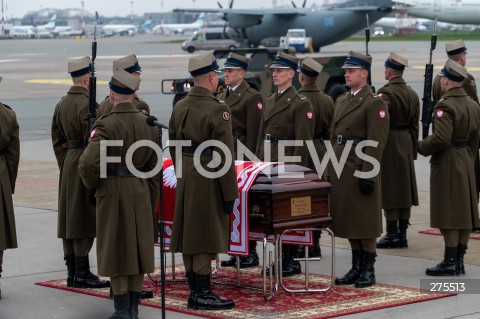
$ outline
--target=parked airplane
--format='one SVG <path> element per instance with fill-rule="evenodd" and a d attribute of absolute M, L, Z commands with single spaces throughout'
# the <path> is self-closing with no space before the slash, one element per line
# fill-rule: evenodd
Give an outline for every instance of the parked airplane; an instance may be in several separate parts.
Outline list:
<path fill-rule="evenodd" d="M 123 36 L 134 36 L 138 31 L 138 27 L 132 24 L 109 24 L 105 25 L 101 25 L 100 28 L 100 35 L 104 37 L 108 37 L 116 35 Z"/>
<path fill-rule="evenodd" d="M 36 25 L 32 19 L 32 25 L 16 26 L 12 26 L 10 30 L 10 36 L 14 38 L 31 38 L 48 37 L 52 37 L 55 35 L 51 32 L 55 29 L 56 18 L 56 14 L 54 14 L 47 24 L 41 25 Z"/>
<path fill-rule="evenodd" d="M 440 21 L 458 24 L 480 24 L 480 0 L 401 0 L 396 1 L 397 7 L 396 5 L 397 10 L 405 10 L 410 15 L 422 18 L 433 19 Z"/>
<path fill-rule="evenodd" d="M 384 17 L 375 22 L 375 26 L 379 26 L 385 29 L 414 29 L 419 31 L 423 31 L 427 30 L 427 27 L 417 21 L 417 18 L 413 17 Z"/>
<path fill-rule="evenodd" d="M 205 14 L 203 11 L 194 22 L 190 24 L 159 24 L 154 27 L 153 30 L 154 33 L 167 34 L 183 34 L 186 32 L 192 32 L 200 28 L 204 27 L 205 21 Z"/>
<path fill-rule="evenodd" d="M 321 47 L 341 40 L 351 35 L 365 27 L 367 13 L 372 23 L 380 19 L 392 10 L 392 1 L 384 0 L 364 0 L 356 1 L 352 0 L 338 4 L 324 7 L 317 9 L 305 8 L 305 1 L 303 7 L 256 9 L 233 9 L 231 1 L 229 8 L 209 9 L 177 9 L 173 11 L 186 11 L 223 13 L 223 18 L 226 22 L 226 31 L 231 37 L 240 42 L 245 46 L 258 46 L 263 39 L 284 36 L 289 29 L 306 29 L 307 36 L 312 38 L 313 50 L 318 51 Z"/>

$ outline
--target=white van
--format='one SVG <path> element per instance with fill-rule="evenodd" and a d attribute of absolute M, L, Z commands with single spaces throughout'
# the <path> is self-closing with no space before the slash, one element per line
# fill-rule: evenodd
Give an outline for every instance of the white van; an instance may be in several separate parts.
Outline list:
<path fill-rule="evenodd" d="M 191 53 L 197 50 L 204 50 L 227 49 L 232 50 L 240 47 L 240 43 L 230 38 L 223 28 L 206 28 L 204 29 L 200 29 L 194 33 L 190 39 L 183 42 L 182 49 Z"/>

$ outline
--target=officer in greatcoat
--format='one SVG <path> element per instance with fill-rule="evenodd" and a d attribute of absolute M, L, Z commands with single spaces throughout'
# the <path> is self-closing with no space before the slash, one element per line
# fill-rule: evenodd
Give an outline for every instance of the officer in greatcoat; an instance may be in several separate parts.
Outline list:
<path fill-rule="evenodd" d="M 329 169 L 329 180 L 333 186 L 330 196 L 330 205 L 333 222 L 332 229 L 336 236 L 348 239 L 352 250 L 352 266 L 346 275 L 335 280 L 335 285 L 344 285 L 353 284 L 359 288 L 368 287 L 375 284 L 375 273 L 374 266 L 376 255 L 376 239 L 382 232 L 380 172 L 380 163 L 383 151 L 388 137 L 389 117 L 386 103 L 375 93 L 367 83 L 372 57 L 350 51 L 344 64 L 346 85 L 350 88 L 350 92 L 346 92 L 336 100 L 331 130 L 331 141 L 335 155 L 338 161 L 344 152 L 349 152 L 345 163 L 339 172 L 330 164 Z"/>
<path fill-rule="evenodd" d="M 138 306 L 145 273 L 154 272 L 154 245 L 157 235 L 156 223 L 157 219 L 156 209 L 159 191 L 159 175 L 153 173 L 159 164 L 156 150 L 152 145 L 157 145 L 157 130 L 146 124 L 145 116 L 139 112 L 131 102 L 140 79 L 119 68 L 112 77 L 109 83 L 110 91 L 110 99 L 113 107 L 111 112 L 96 120 L 89 139 L 88 145 L 80 159 L 79 166 L 80 175 L 86 187 L 90 189 L 96 189 L 97 213 L 97 241 L 98 271 L 101 276 L 110 276 L 114 298 L 115 313 L 109 318 L 138 318 Z M 142 146 L 135 144 L 136 148 L 131 145 L 137 142 L 150 143 L 150 146 Z M 107 142 L 117 142 L 116 146 L 105 144 Z"/>
<path fill-rule="evenodd" d="M 178 140 L 192 143 L 179 149 L 169 146 L 177 175 L 177 182 L 174 219 L 170 250 L 174 252 L 182 252 L 190 292 L 187 304 L 188 308 L 217 310 L 234 308 L 234 301 L 222 299 L 212 292 L 210 279 L 211 273 L 211 262 L 218 253 L 225 253 L 229 250 L 230 225 L 234 202 L 238 195 L 238 188 L 233 159 L 233 138 L 230 111 L 226 103 L 212 95 L 218 86 L 217 63 L 211 52 L 189 59 L 188 70 L 194 79 L 194 85 L 188 94 L 174 106 L 169 123 L 169 140 Z M 228 149 L 227 154 L 216 146 L 200 145 L 208 141 L 222 144 L 223 149 Z M 208 165 L 216 161 L 217 167 Z M 223 169 L 227 169 L 225 173 L 220 174 Z"/>
<path fill-rule="evenodd" d="M 320 90 L 316 82 L 319 75 L 323 68 L 323 66 L 312 58 L 307 56 L 302 62 L 298 70 L 299 74 L 299 81 L 302 86 L 299 90 L 299 94 L 304 95 L 311 103 L 314 113 L 315 124 L 314 128 L 313 143 L 320 163 L 326 154 L 325 140 L 330 140 L 330 129 L 334 108 L 334 104 L 332 98 Z M 319 244 L 320 232 L 314 231 L 314 246 L 309 248 L 309 257 L 321 257 L 321 252 Z M 309 156 L 308 163 L 308 167 L 315 171 L 316 169 L 311 155 Z M 304 257 L 304 246 L 298 246 L 299 250 L 298 258 Z"/>
<path fill-rule="evenodd" d="M 240 160 L 245 160 L 244 156 L 237 156 L 238 143 L 242 143 L 249 151 L 255 154 L 255 150 L 263 107 L 263 99 L 260 93 L 251 87 L 244 79 L 245 74 L 250 60 L 246 57 L 232 52 L 230 52 L 224 64 L 224 77 L 227 88 L 218 94 L 217 97 L 225 102 L 229 106 L 232 118 L 232 130 L 234 141 L 234 158 Z M 256 248 L 257 244 L 256 241 L 249 241 L 249 256 L 240 257 L 240 268 L 254 267 L 259 265 L 259 260 Z M 236 257 L 233 256 L 228 260 L 220 262 L 222 267 L 234 267 L 236 264 Z"/>
<path fill-rule="evenodd" d="M 385 63 L 385 79 L 389 82 L 377 92 L 387 104 L 389 112 L 390 120 L 388 139 L 383 154 L 381 163 L 382 193 L 382 205 L 386 221 L 386 235 L 377 242 L 377 248 L 408 248 L 407 231 L 409 223 L 411 206 L 418 206 L 418 195 L 414 163 L 417 156 L 418 128 L 420 109 L 419 98 L 416 92 L 403 80 L 403 72 L 408 63 L 407 59 L 393 52 L 391 52 Z"/>
<path fill-rule="evenodd" d="M 281 151 L 278 150 L 283 147 L 285 156 L 300 156 L 300 162 L 293 163 L 308 167 L 309 152 L 305 141 L 313 139 L 315 120 L 314 112 L 311 104 L 306 97 L 298 93 L 292 83 L 293 79 L 298 68 L 299 59 L 286 53 L 279 51 L 271 65 L 273 82 L 277 87 L 277 91 L 266 98 L 260 126 L 259 135 L 257 145 L 257 155 L 260 160 L 276 162 L 290 162 L 280 157 Z M 282 273 L 283 277 L 292 276 L 301 273 L 301 267 L 299 262 L 293 260 L 296 254 L 297 247 L 293 245 L 284 245 L 282 248 Z M 294 142 L 295 140 L 302 146 L 285 146 L 285 143 Z M 265 155 L 268 153 L 267 146 L 271 151 L 271 158 Z"/>
<path fill-rule="evenodd" d="M 4 250 L 17 248 L 17 242 L 15 220 L 12 196 L 14 192 L 18 169 L 20 155 L 19 128 L 15 113 L 10 107 L 0 102 L 0 194 L 0 261 L 0 276 L 1 278 Z M 1 285 L 0 287 L 0 300 L 1 298 Z M 0 77 L 0 82 L 2 81 L 2 77 Z"/>
<path fill-rule="evenodd" d="M 444 238 L 445 245 L 444 260 L 434 267 L 426 269 L 426 274 L 433 276 L 465 275 L 464 260 L 471 229 L 480 226 L 474 175 L 474 166 L 475 154 L 478 150 L 480 122 L 480 110 L 477 103 L 470 98 L 461 85 L 468 76 L 466 69 L 459 64 L 449 59 L 440 73 L 442 89 L 445 93 L 435 106 L 434 111 L 435 125 L 433 133 L 418 144 L 418 150 L 421 155 L 427 156 L 431 155 L 430 164 L 431 168 L 430 187 L 430 221 L 431 227 L 439 228 Z"/>
<path fill-rule="evenodd" d="M 101 288 L 109 286 L 109 282 L 98 278 L 90 272 L 88 253 L 91 249 L 96 235 L 95 204 L 92 193 L 83 184 L 78 171 L 78 165 L 80 157 L 83 153 L 88 132 L 88 124 L 86 120 L 89 109 L 89 96 L 88 87 L 91 64 L 90 58 L 86 56 L 68 62 L 68 71 L 71 76 L 73 83 L 68 92 L 57 104 L 54 112 L 51 129 L 53 148 L 60 171 L 58 202 L 58 217 L 57 236 L 62 239 L 65 260 L 67 267 L 67 286 L 79 288 Z"/>
<path fill-rule="evenodd" d="M 140 66 L 137 58 L 135 54 L 131 54 L 124 57 L 113 61 L 113 73 L 115 73 L 118 69 L 122 69 L 141 79 L 141 74 L 142 70 Z M 138 110 L 140 112 L 148 116 L 150 113 L 150 108 L 146 102 L 142 99 L 138 97 L 137 93 L 135 93 L 133 98 L 132 103 Z M 100 104 L 97 113 L 97 117 L 110 113 L 112 109 L 112 105 L 108 95 Z M 136 89 L 138 92 L 140 85 Z"/>

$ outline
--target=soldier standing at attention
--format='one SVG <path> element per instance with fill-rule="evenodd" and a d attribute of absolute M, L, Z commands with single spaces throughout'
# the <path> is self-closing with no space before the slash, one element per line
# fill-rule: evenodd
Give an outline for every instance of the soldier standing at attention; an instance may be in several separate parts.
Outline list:
<path fill-rule="evenodd" d="M 232 118 L 232 127 L 234 143 L 234 159 L 244 160 L 242 158 L 237 158 L 237 142 L 242 142 L 254 155 L 263 106 L 263 99 L 260 93 L 251 87 L 244 79 L 245 73 L 249 63 L 249 58 L 232 52 L 230 52 L 224 65 L 224 75 L 227 88 L 218 94 L 217 97 L 225 102 L 229 106 Z M 249 241 L 249 255 L 244 257 L 240 257 L 240 268 L 247 268 L 259 265 L 259 260 L 256 248 L 257 244 L 256 241 Z M 220 262 L 222 267 L 234 267 L 236 264 L 236 257 L 233 256 L 228 260 Z"/>
<path fill-rule="evenodd" d="M 218 66 L 213 54 L 209 52 L 189 59 L 188 70 L 194 79 L 194 85 L 188 94 L 174 106 L 169 124 L 169 140 L 190 141 L 192 146 L 185 146 L 177 153 L 182 157 L 176 158 L 177 148 L 169 146 L 176 172 L 181 171 L 182 176 L 177 178 L 175 210 L 170 250 L 174 252 L 182 252 L 183 260 L 190 291 L 187 306 L 191 309 L 221 310 L 234 308 L 234 301 L 222 299 L 212 292 L 210 279 L 211 273 L 211 262 L 218 253 L 226 253 L 229 247 L 230 225 L 234 202 L 238 195 L 237 179 L 233 161 L 233 139 L 229 108 L 223 101 L 216 98 L 213 94 L 218 84 Z M 226 166 L 227 172 L 219 177 L 206 176 L 197 170 L 196 164 L 213 175 L 217 168 L 209 168 L 208 164 L 212 161 L 214 153 L 220 154 L 220 167 Z M 211 140 L 222 143 L 231 151 L 227 155 L 215 147 L 205 148 L 201 154 L 195 154 L 197 147 L 204 142 Z"/>
<path fill-rule="evenodd" d="M 113 73 L 115 73 L 118 69 L 122 69 L 141 79 L 140 75 L 142 71 L 135 53 L 127 56 L 113 61 Z M 135 92 L 132 103 L 138 110 L 140 112 L 148 116 L 150 113 L 150 109 L 148 105 L 144 100 L 139 98 Z M 112 109 L 112 105 L 108 95 L 100 104 L 97 113 L 97 117 L 110 113 Z M 138 92 L 140 85 L 136 89 Z"/>
<path fill-rule="evenodd" d="M 91 68 L 91 62 L 89 57 L 83 57 L 68 62 L 68 71 L 72 77 L 73 85 L 68 92 L 57 104 L 53 116 L 51 132 L 53 148 L 60 171 L 59 183 L 58 224 L 57 236 L 62 239 L 65 260 L 68 272 L 67 287 L 86 288 L 100 288 L 109 287 L 110 283 L 95 276 L 90 271 L 88 254 L 92 247 L 96 235 L 95 204 L 92 192 L 86 189 L 82 182 L 78 170 L 79 157 L 84 153 L 86 135 L 88 130 L 87 115 L 89 111 L 89 95 L 88 91 L 89 75 Z"/>
<path fill-rule="evenodd" d="M 334 104 L 332 98 L 320 90 L 315 82 L 323 68 L 322 64 L 307 56 L 303 61 L 299 69 L 299 81 L 302 86 L 298 93 L 305 96 L 311 103 L 314 113 L 315 123 L 313 141 L 319 160 L 322 160 L 326 153 L 325 140 L 330 140 L 330 130 L 331 122 L 334 110 Z M 314 231 L 314 246 L 309 248 L 309 257 L 321 257 L 321 252 L 319 242 L 321 232 Z M 305 254 L 304 251 L 304 246 L 298 246 L 298 257 L 303 258 Z M 311 157 L 309 156 L 308 167 L 315 171 L 315 166 Z"/>
<path fill-rule="evenodd" d="M 417 156 L 418 128 L 420 109 L 418 94 L 403 80 L 403 72 L 408 63 L 406 59 L 397 54 L 392 52 L 385 62 L 385 79 L 389 82 L 378 90 L 378 95 L 382 97 L 388 106 L 390 121 L 388 139 L 383 154 L 381 164 L 382 205 L 386 221 L 387 234 L 377 242 L 377 248 L 408 248 L 407 231 L 409 223 L 411 206 L 418 206 L 418 195 L 414 163 Z"/>
<path fill-rule="evenodd" d="M 4 250 L 9 249 L 18 248 L 17 244 L 15 220 L 12 196 L 14 192 L 18 169 L 20 155 L 19 128 L 15 113 L 10 107 L 0 102 L 0 192 L 2 195 L 0 198 L 0 234 L 2 234 L 0 237 L 0 278 L 1 278 Z M 1 298 L 1 285 L 0 287 L 0 300 Z M 2 77 L 0 77 L 0 82 L 2 81 Z"/>
<path fill-rule="evenodd" d="M 444 238 L 445 246 L 444 260 L 434 267 L 426 269 L 426 274 L 432 276 L 449 276 L 465 274 L 464 261 L 471 229 L 480 225 L 477 201 L 475 190 L 474 167 L 475 154 L 478 150 L 480 121 L 480 108 L 466 93 L 461 84 L 469 75 L 464 67 L 449 59 L 440 73 L 442 89 L 445 93 L 435 106 L 434 110 L 435 124 L 433 134 L 429 136 L 418 144 L 418 150 L 421 155 L 427 156 L 431 155 L 430 200 L 430 219 L 431 227 L 439 228 Z"/>
<path fill-rule="evenodd" d="M 378 95 L 373 92 L 367 82 L 368 75 L 370 71 L 372 57 L 350 51 L 344 64 L 346 84 L 351 90 L 336 99 L 331 131 L 331 141 L 336 158 L 340 159 L 346 147 L 351 147 L 340 177 L 330 164 L 329 169 L 329 180 L 333 186 L 330 196 L 331 213 L 333 221 L 332 230 L 336 236 L 348 239 L 352 250 L 352 267 L 344 276 L 335 280 L 335 285 L 345 285 L 354 284 L 358 288 L 368 287 L 375 284 L 375 272 L 374 267 L 376 255 L 376 239 L 382 231 L 380 175 L 378 171 L 382 155 L 388 136 L 389 118 L 386 104 Z M 365 146 L 358 150 L 362 143 L 376 143 L 376 146 Z"/>
<path fill-rule="evenodd" d="M 315 120 L 312 106 L 306 97 L 299 94 L 292 84 L 293 79 L 298 68 L 298 58 L 280 51 L 277 54 L 271 66 L 273 81 L 279 90 L 266 98 L 260 126 L 259 136 L 256 149 L 258 158 L 265 161 L 279 162 L 285 162 L 285 160 L 279 157 L 279 147 L 286 141 L 301 141 L 303 146 L 289 146 L 285 147 L 284 154 L 287 156 L 300 156 L 301 163 L 294 163 L 304 166 L 308 166 L 309 151 L 305 143 L 306 140 L 312 140 L 314 131 Z M 285 245 L 282 249 L 282 273 L 283 277 L 292 276 L 301 273 L 301 267 L 299 262 L 293 260 L 295 253 L 296 246 L 292 245 Z M 271 158 L 265 158 L 265 147 L 271 147 Z"/>
<path fill-rule="evenodd" d="M 80 159 L 79 166 L 80 175 L 86 187 L 90 189 L 96 189 L 98 235 L 97 239 L 98 267 L 99 274 L 111 277 L 115 312 L 110 318 L 138 318 L 138 307 L 145 273 L 154 272 L 154 243 L 157 235 L 156 226 L 157 216 L 156 212 L 159 190 L 159 180 L 157 174 L 149 178 L 140 175 L 136 172 L 150 172 L 159 164 L 155 150 L 150 147 L 138 147 L 128 159 L 127 154 L 133 144 L 139 141 L 157 142 L 157 130 L 147 125 L 144 117 L 131 103 L 140 79 L 121 69 L 112 76 L 109 83 L 112 111 L 96 120 L 89 141 L 88 146 Z M 121 141 L 123 146 L 110 146 L 101 150 L 101 141 Z M 102 151 L 110 157 L 109 163 L 102 163 Z M 118 158 L 117 162 L 110 162 L 114 157 Z M 130 166 L 127 160 L 131 160 Z"/>

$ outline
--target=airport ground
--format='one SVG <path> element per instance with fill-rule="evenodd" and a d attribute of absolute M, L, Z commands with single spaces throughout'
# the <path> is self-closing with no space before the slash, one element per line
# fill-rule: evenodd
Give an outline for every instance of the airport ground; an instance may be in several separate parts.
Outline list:
<path fill-rule="evenodd" d="M 56 208 L 58 171 L 51 147 L 50 128 L 54 108 L 59 98 L 65 94 L 71 84 L 67 71 L 67 59 L 91 54 L 91 39 L 56 39 L 52 40 L 18 40 L 1 42 L 0 74 L 3 78 L 0 88 L 0 100 L 9 105 L 16 111 L 20 126 L 21 148 L 21 161 L 16 193 L 14 197 L 19 243 L 19 249 L 6 251 L 2 280 L 2 298 L 0 302 L 0 319 L 89 318 L 106 318 L 112 312 L 113 304 L 109 300 L 36 286 L 34 282 L 65 277 L 66 273 L 60 240 L 56 238 Z M 112 60 L 133 53 L 137 54 L 143 70 L 139 95 L 148 102 L 154 115 L 163 123 L 168 123 L 174 96 L 161 94 L 161 80 L 188 76 L 187 69 L 188 60 L 191 55 L 182 51 L 179 43 L 172 43 L 169 39 L 148 35 L 129 38 L 98 38 L 98 50 L 96 63 L 98 87 L 96 100 L 101 101 L 108 93 L 108 82 L 112 72 Z M 379 250 L 376 267 L 377 282 L 419 288 L 420 278 L 426 278 L 423 270 L 436 264 L 443 254 L 442 237 L 417 234 L 419 230 L 429 228 L 429 171 L 428 158 L 419 156 L 416 165 L 420 199 L 420 206 L 413 209 L 409 232 L 410 248 L 401 250 Z M 478 296 L 473 294 L 459 294 L 458 296 L 347 316 L 344 318 L 479 318 Z M 380 88 L 385 82 L 383 75 L 383 63 L 390 52 L 394 51 L 406 57 L 410 64 L 405 74 L 406 81 L 422 96 L 424 66 L 428 61 L 430 42 L 380 41 L 370 41 L 369 51 L 373 58 L 372 77 L 374 86 Z M 465 260 L 467 275 L 463 279 L 470 279 L 480 286 L 480 240 L 471 240 Z M 350 50 L 365 52 L 364 43 L 356 41 L 343 41 L 323 48 L 321 55 L 344 55 Z M 468 41 L 467 45 L 468 51 L 468 70 L 476 77 L 480 72 L 480 41 Z M 341 275 L 350 268 L 350 252 L 345 241 L 337 240 L 336 258 L 337 262 L 336 272 Z M 437 71 L 446 60 L 443 41 L 440 37 L 432 59 Z M 160 310 L 141 306 L 140 314 L 143 319 L 160 318 Z M 167 318 L 185 318 L 190 316 L 167 311 Z M 328 241 L 324 241 L 325 259 L 328 263 Z M 92 266 L 96 264 L 95 249 L 91 255 Z M 314 272 L 325 273 L 320 267 L 314 266 Z"/>

